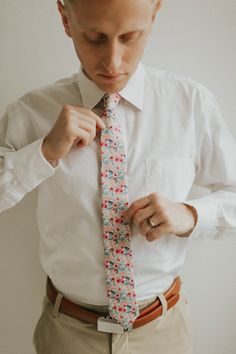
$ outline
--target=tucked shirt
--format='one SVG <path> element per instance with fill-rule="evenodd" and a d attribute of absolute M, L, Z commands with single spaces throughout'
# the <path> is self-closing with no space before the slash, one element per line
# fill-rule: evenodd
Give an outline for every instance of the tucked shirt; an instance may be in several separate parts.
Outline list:
<path fill-rule="evenodd" d="M 130 203 L 151 193 L 157 193 L 173 201 L 186 203 L 193 206 L 198 214 L 198 221 L 189 238 L 180 238 L 173 234 L 165 234 L 153 242 L 149 242 L 142 236 L 137 228 L 131 225 L 131 239 L 134 261 L 136 294 L 140 301 L 157 295 L 168 288 L 176 276 L 180 274 L 183 266 L 189 241 L 193 239 L 219 238 L 235 234 L 236 220 L 236 165 L 235 160 L 236 144 L 223 122 L 219 107 L 212 93 L 204 86 L 188 78 L 172 73 L 151 68 L 140 63 L 125 87 L 119 92 L 121 99 L 117 109 L 117 118 L 125 135 L 128 160 L 128 190 Z M 9 105 L 0 123 L 0 211 L 10 208 L 20 201 L 27 193 L 38 187 L 37 218 L 40 235 L 40 259 L 43 268 L 58 289 L 71 300 L 96 305 L 108 305 L 105 281 L 102 230 L 100 164 L 100 148 L 99 133 L 88 146 L 79 148 L 74 146 L 66 157 L 61 159 L 57 167 L 53 168 L 44 157 L 41 151 L 41 146 L 44 138 L 54 125 L 63 106 L 67 104 L 85 107 L 100 115 L 101 109 L 100 103 L 104 93 L 84 73 L 81 67 L 79 73 L 46 87 L 37 89 L 25 95 L 16 102 Z M 209 193 L 200 198 L 189 200 L 189 194 L 194 184 L 209 188 Z"/>

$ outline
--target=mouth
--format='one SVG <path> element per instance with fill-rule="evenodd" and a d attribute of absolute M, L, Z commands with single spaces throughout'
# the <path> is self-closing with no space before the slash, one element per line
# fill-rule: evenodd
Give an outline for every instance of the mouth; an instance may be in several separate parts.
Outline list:
<path fill-rule="evenodd" d="M 112 75 L 98 74 L 99 78 L 101 78 L 106 81 L 111 81 L 111 82 L 115 81 L 119 81 L 125 74 L 118 74 Z"/>

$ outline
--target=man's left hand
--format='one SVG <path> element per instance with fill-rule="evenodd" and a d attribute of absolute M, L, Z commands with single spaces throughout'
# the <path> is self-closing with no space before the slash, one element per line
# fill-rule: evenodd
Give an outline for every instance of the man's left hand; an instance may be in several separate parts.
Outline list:
<path fill-rule="evenodd" d="M 149 242 L 154 241 L 164 234 L 174 234 L 180 237 L 185 237 L 189 236 L 197 222 L 197 213 L 194 208 L 185 204 L 171 201 L 155 193 L 152 194 L 134 201 L 127 210 L 124 215 L 124 222 L 130 223 L 133 222 L 142 235 L 146 237 Z"/>

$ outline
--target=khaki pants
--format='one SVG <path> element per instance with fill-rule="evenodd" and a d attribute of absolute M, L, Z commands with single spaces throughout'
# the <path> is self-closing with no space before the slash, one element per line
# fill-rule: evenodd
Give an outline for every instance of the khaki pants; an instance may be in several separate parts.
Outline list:
<path fill-rule="evenodd" d="M 180 299 L 176 305 L 160 317 L 149 323 L 130 332 L 126 332 L 122 334 L 113 334 L 96 331 L 95 326 L 57 312 L 57 308 L 51 304 L 45 295 L 43 303 L 43 311 L 35 330 L 33 340 L 37 354 L 192 354 L 192 346 L 189 309 L 185 295 L 181 290 Z M 154 299 L 139 303 L 141 309 L 151 303 Z"/>

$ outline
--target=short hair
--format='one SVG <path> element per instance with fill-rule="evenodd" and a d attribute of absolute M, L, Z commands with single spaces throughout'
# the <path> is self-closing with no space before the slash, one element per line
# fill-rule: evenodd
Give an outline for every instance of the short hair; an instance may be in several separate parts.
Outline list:
<path fill-rule="evenodd" d="M 71 4 L 73 0 L 63 0 L 63 2 L 65 6 Z"/>
<path fill-rule="evenodd" d="M 70 5 L 77 0 L 63 0 L 64 5 Z M 162 1 L 160 0 L 151 0 L 152 5 L 153 4 Z"/>

